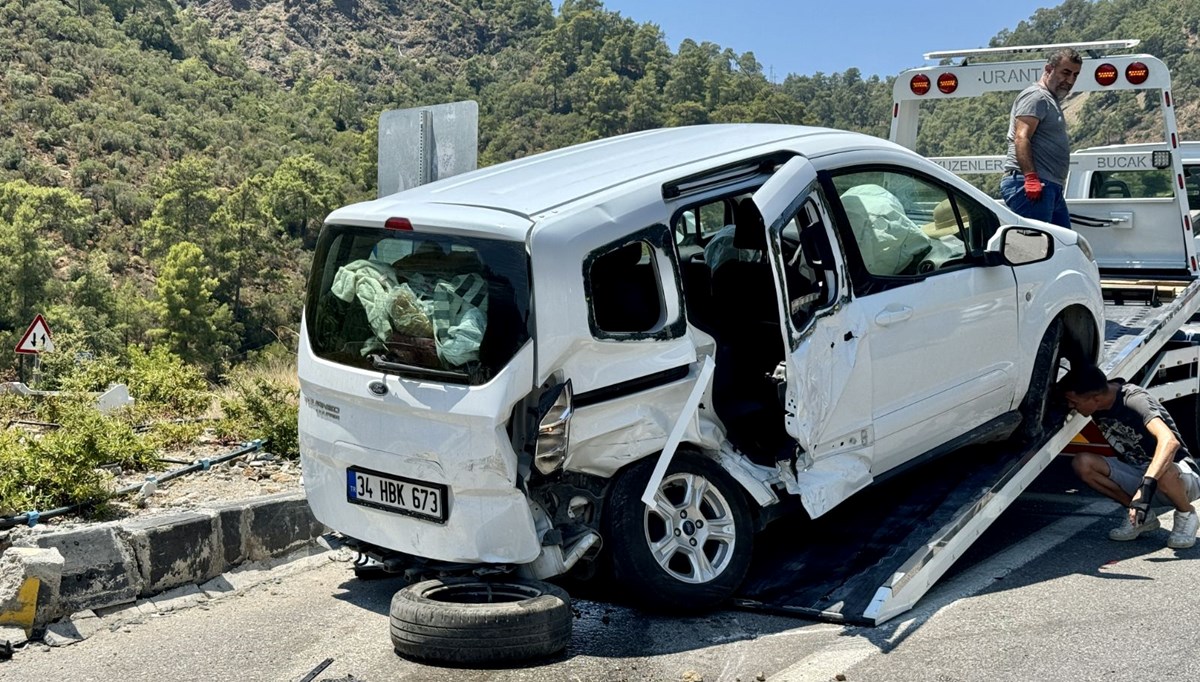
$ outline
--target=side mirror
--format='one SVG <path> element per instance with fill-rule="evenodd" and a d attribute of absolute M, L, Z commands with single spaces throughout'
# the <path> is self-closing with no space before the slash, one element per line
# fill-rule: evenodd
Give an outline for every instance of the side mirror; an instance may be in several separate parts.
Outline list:
<path fill-rule="evenodd" d="M 1050 234 L 1037 229 L 1022 227 L 1009 227 L 1002 233 L 999 254 L 1003 262 L 1010 266 L 1020 266 L 1044 261 L 1050 258 L 1053 253 L 1053 238 Z"/>

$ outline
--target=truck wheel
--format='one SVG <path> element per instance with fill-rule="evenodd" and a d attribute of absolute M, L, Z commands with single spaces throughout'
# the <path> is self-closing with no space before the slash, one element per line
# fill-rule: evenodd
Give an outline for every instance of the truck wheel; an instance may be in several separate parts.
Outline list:
<path fill-rule="evenodd" d="M 445 663 L 472 664 L 522 660 L 547 656 L 563 650 L 570 641 L 573 622 L 569 596 L 563 589 L 545 582 L 507 578 L 493 580 L 465 577 L 427 580 L 403 588 L 393 596 L 390 611 L 391 640 L 397 653 L 408 658 Z"/>
<path fill-rule="evenodd" d="M 747 573 L 753 546 L 753 525 L 744 494 L 736 482 L 714 460 L 692 453 L 678 452 L 657 490 L 655 506 L 647 507 L 640 499 L 657 462 L 653 457 L 633 465 L 615 480 L 607 506 L 605 542 L 611 551 L 615 581 L 633 594 L 639 605 L 673 611 L 693 612 L 708 609 L 732 595 Z"/>
<path fill-rule="evenodd" d="M 1192 395 L 1186 397 L 1174 399 L 1163 403 L 1173 419 L 1182 439 L 1183 443 L 1193 458 L 1200 458 L 1200 396 Z"/>
<path fill-rule="evenodd" d="M 1044 335 L 1036 354 L 1031 378 L 1028 390 L 1019 408 L 1021 419 L 1017 434 L 1022 443 L 1030 444 L 1039 440 L 1046 434 L 1048 423 L 1047 416 L 1051 398 L 1051 391 L 1058 378 L 1058 371 L 1064 355 L 1063 326 L 1061 318 L 1056 318 L 1050 325 Z"/>

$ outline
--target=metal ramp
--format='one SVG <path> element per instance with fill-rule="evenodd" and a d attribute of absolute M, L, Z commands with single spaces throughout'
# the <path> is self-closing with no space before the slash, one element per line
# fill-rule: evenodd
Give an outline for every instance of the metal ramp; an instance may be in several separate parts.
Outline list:
<path fill-rule="evenodd" d="M 740 607 L 843 623 L 878 625 L 910 609 L 1013 501 L 1035 480 L 1089 420 L 1072 414 L 1059 430 L 1024 451 L 1002 443 L 965 448 L 861 492 L 852 500 L 818 519 L 801 523 L 777 523 L 760 534 L 750 572 L 734 601 Z M 1200 282 L 1193 282 L 1165 304 L 1109 305 L 1101 367 L 1110 376 L 1128 376 L 1156 360 L 1167 342 L 1200 308 Z"/>
<path fill-rule="evenodd" d="M 751 571 L 734 601 L 739 607 L 808 617 L 832 622 L 877 625 L 910 609 L 1052 460 L 1088 420 L 1074 415 L 1062 428 L 1038 445 L 1022 451 L 1000 444 L 968 447 L 860 493 L 852 504 L 845 504 L 819 519 L 802 524 L 776 523 L 759 536 Z"/>

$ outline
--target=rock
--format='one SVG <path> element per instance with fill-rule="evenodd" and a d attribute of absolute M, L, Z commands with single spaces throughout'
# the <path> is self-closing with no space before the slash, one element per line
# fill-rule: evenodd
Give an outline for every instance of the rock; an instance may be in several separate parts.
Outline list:
<path fill-rule="evenodd" d="M 74 624 L 69 621 L 60 621 L 49 625 L 43 638 L 43 642 L 47 645 L 53 647 L 60 647 L 67 646 L 82 641 L 83 637 L 79 633 Z"/>
<path fill-rule="evenodd" d="M 10 647 L 18 647 L 24 645 L 28 640 L 25 630 L 17 626 L 0 626 L 0 649 L 4 648 L 6 645 Z"/>
<path fill-rule="evenodd" d="M 103 628 L 103 624 L 101 620 L 93 610 L 82 610 L 71 615 L 68 619 L 75 628 L 81 639 L 86 639 L 94 634 Z"/>

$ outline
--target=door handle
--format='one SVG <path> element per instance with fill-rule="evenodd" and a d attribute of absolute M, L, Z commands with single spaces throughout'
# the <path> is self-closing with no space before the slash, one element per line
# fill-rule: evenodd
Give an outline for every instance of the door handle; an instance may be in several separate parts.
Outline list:
<path fill-rule="evenodd" d="M 910 319 L 914 310 L 910 307 L 905 306 L 897 310 L 886 310 L 878 314 L 875 319 L 876 323 L 882 326 L 887 326 Z"/>

